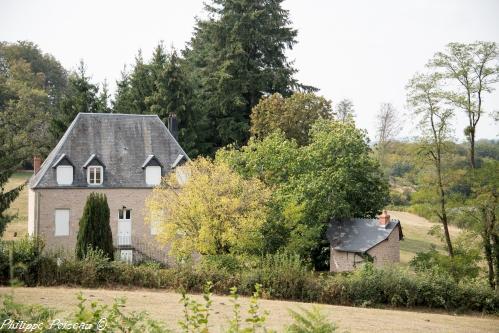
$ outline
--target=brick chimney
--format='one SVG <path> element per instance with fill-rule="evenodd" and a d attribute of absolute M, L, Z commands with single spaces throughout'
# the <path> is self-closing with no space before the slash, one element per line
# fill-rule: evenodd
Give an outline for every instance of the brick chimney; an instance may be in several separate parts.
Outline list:
<path fill-rule="evenodd" d="M 37 174 L 40 169 L 42 163 L 42 159 L 38 156 L 34 156 L 33 159 L 33 168 L 34 174 Z"/>
<path fill-rule="evenodd" d="M 382 214 L 378 217 L 379 224 L 381 227 L 385 227 L 389 224 L 390 220 L 390 214 L 389 216 L 386 210 L 384 210 Z"/>
<path fill-rule="evenodd" d="M 168 117 L 168 126 L 167 126 L 170 132 L 175 139 L 176 140 L 178 141 L 178 125 L 176 115 L 175 113 L 171 113 Z"/>

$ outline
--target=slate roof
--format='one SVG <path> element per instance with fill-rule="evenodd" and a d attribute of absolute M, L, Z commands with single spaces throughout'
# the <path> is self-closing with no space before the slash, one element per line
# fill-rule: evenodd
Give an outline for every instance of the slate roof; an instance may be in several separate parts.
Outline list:
<path fill-rule="evenodd" d="M 391 219 L 387 226 L 380 226 L 377 219 L 353 218 L 351 219 L 335 220 L 330 223 L 327 232 L 327 237 L 332 246 L 335 250 L 349 252 L 363 253 L 380 243 L 388 238 L 391 233 L 395 230 L 396 226 L 400 225 L 400 220 Z M 400 239 L 403 239 L 402 229 L 398 227 Z"/>
<path fill-rule="evenodd" d="M 188 159 L 187 155 L 157 115 L 79 113 L 71 124 L 64 135 L 43 163 L 39 172 L 31 178 L 29 184 L 30 188 L 60 188 L 56 181 L 56 168 L 51 167 L 57 162 L 67 158 L 74 167 L 74 177 L 73 184 L 63 188 L 88 188 L 86 176 L 86 171 L 83 167 L 90 159 L 101 162 L 105 167 L 103 185 L 90 187 L 115 188 L 151 188 L 145 182 L 145 171 L 142 167 L 145 160 L 152 154 L 161 163 L 163 176 L 171 170 L 170 166 L 182 155 Z"/>

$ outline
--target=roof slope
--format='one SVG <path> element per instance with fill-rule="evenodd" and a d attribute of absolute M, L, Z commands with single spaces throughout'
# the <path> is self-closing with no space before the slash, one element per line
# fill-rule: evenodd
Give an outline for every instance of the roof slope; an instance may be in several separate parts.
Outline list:
<path fill-rule="evenodd" d="M 145 182 L 144 171 L 141 166 L 149 155 L 154 155 L 167 170 L 163 169 L 163 175 L 170 171 L 169 166 L 181 155 L 187 156 L 178 143 L 170 133 L 158 116 L 154 115 L 79 113 L 62 138 L 41 166 L 40 171 L 30 180 L 29 187 L 34 188 L 57 188 L 56 171 L 52 166 L 63 154 L 75 167 L 73 185 L 64 187 L 88 187 L 86 177 L 86 171 L 83 167 L 86 161 L 94 154 L 106 167 L 104 174 L 104 182 L 101 187 L 107 188 L 150 187 Z"/>
<path fill-rule="evenodd" d="M 327 237 L 334 249 L 340 251 L 363 253 L 367 251 L 378 244 L 387 239 L 390 235 L 400 223 L 400 221 L 392 219 L 386 227 L 380 226 L 377 219 L 355 218 L 350 219 L 336 220 L 330 223 L 327 232 Z M 402 237 L 402 232 L 400 227 L 399 230 L 401 239 Z"/>

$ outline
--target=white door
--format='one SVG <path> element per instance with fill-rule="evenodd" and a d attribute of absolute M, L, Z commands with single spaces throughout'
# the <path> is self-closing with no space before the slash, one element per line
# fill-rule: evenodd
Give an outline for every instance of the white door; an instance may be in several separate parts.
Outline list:
<path fill-rule="evenodd" d="M 118 226 L 118 245 L 131 245 L 131 210 L 129 209 L 120 209 L 119 211 Z"/>
<path fill-rule="evenodd" d="M 121 250 L 120 253 L 120 260 L 129 263 L 133 263 L 133 251 L 131 250 Z"/>

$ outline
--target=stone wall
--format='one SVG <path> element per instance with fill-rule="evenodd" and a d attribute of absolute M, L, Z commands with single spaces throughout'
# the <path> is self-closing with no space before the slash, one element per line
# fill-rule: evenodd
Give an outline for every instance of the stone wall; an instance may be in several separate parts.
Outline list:
<path fill-rule="evenodd" d="M 99 189 L 95 188 L 85 189 L 66 189 L 40 189 L 32 191 L 37 194 L 37 198 L 38 214 L 32 217 L 36 234 L 40 235 L 45 241 L 47 250 L 63 250 L 73 253 L 75 248 L 78 230 L 79 219 L 81 218 L 86 200 L 91 191 L 106 194 L 110 211 L 110 222 L 114 243 L 117 244 L 118 219 L 118 211 L 124 207 L 131 210 L 132 238 L 140 239 L 141 243 L 155 243 L 155 236 L 151 235 L 151 229 L 150 225 L 144 223 L 145 203 L 147 196 L 151 193 L 152 189 Z M 69 236 L 55 236 L 55 209 L 70 209 L 69 232 Z M 35 213 L 35 207 L 30 207 L 30 214 Z"/>
<path fill-rule="evenodd" d="M 375 266 L 380 267 L 387 264 L 400 262 L 400 247 L 399 230 L 400 226 L 396 226 L 387 239 L 367 251 L 367 253 L 373 257 Z M 335 272 L 351 271 L 360 266 L 363 260 L 361 256 L 351 252 L 337 251 L 331 247 L 330 267 L 330 271 Z"/>

